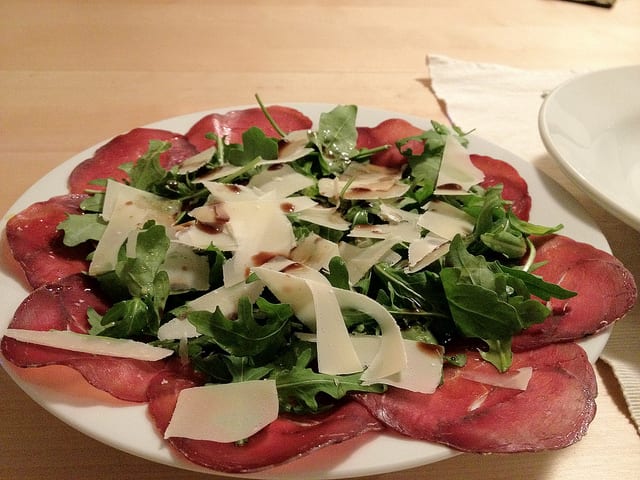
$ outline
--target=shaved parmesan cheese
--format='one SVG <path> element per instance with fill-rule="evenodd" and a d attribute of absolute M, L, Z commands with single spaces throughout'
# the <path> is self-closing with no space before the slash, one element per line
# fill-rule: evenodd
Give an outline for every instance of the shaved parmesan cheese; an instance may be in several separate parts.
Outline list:
<path fill-rule="evenodd" d="M 395 237 L 390 237 L 365 247 L 359 247 L 342 241 L 339 246 L 341 255 L 347 267 L 351 284 L 357 283 L 374 265 L 382 260 L 400 240 Z"/>
<path fill-rule="evenodd" d="M 201 249 L 205 249 L 212 245 L 223 251 L 232 251 L 237 250 L 238 246 L 236 241 L 225 226 L 221 227 L 208 225 L 195 222 L 191 222 L 181 226 L 175 232 L 176 241 L 195 248 Z"/>
<path fill-rule="evenodd" d="M 290 258 L 295 261 L 317 270 L 328 269 L 330 260 L 334 257 L 339 256 L 339 249 L 336 243 L 325 239 L 314 233 L 311 233 L 301 241 L 298 244 L 291 252 Z"/>
<path fill-rule="evenodd" d="M 270 192 L 255 200 L 228 202 L 225 207 L 229 215 L 229 229 L 238 246 L 232 258 L 225 262 L 223 266 L 224 284 L 230 286 L 243 281 L 247 276 L 251 267 L 257 266 L 268 260 L 267 256 L 272 257 L 279 255 L 288 256 L 295 245 L 295 238 L 292 226 L 282 209 L 279 200 Z"/>
<path fill-rule="evenodd" d="M 438 345 L 430 345 L 420 342 L 403 339 L 404 346 L 407 356 L 407 365 L 399 372 L 385 377 L 369 380 L 363 383 L 367 385 L 376 384 L 384 384 L 415 392 L 431 394 L 435 392 L 441 382 L 443 363 L 443 348 Z M 351 338 L 360 361 L 365 365 L 370 365 L 380 346 L 381 338 L 376 336 L 368 335 L 356 335 Z M 317 336 L 312 334 L 296 334 L 300 339 L 309 342 L 317 342 Z"/>
<path fill-rule="evenodd" d="M 264 288 L 264 284 L 260 281 L 256 281 L 248 283 L 242 282 L 229 287 L 223 286 L 185 303 L 192 311 L 206 311 L 213 312 L 218 308 L 227 317 L 237 313 L 237 306 L 240 298 L 247 297 L 253 304 L 261 294 Z"/>
<path fill-rule="evenodd" d="M 178 167 L 178 174 L 185 174 L 197 171 L 199 169 L 208 163 L 212 159 L 215 154 L 217 150 L 216 146 L 212 146 L 184 160 Z"/>
<path fill-rule="evenodd" d="M 380 383 L 415 392 L 430 394 L 435 392 L 441 382 L 443 362 L 443 347 L 425 344 L 421 342 L 403 340 L 405 350 L 407 357 L 407 363 L 405 368 L 398 372 L 381 378 L 369 378 L 365 384 Z M 364 360 L 367 365 L 371 363 L 375 349 L 380 344 L 380 339 L 375 337 L 354 337 L 353 341 L 359 355 L 368 355 Z"/>
<path fill-rule="evenodd" d="M 261 192 L 253 188 L 241 185 L 220 183 L 218 182 L 203 182 L 203 184 L 209 191 L 216 202 L 227 202 L 229 203 L 239 201 L 255 200 L 259 198 Z"/>
<path fill-rule="evenodd" d="M 228 214 L 225 209 L 225 203 L 221 202 L 216 202 L 214 203 L 208 203 L 202 206 L 192 209 L 189 213 L 189 215 L 204 224 L 216 227 L 218 229 L 224 229 L 228 220 Z"/>
<path fill-rule="evenodd" d="M 533 371 L 532 367 L 523 367 L 517 370 L 501 373 L 494 369 L 483 371 L 468 371 L 462 370 L 461 374 L 463 378 L 477 382 L 498 387 L 525 391 L 532 376 Z"/>
<path fill-rule="evenodd" d="M 446 254 L 449 249 L 448 240 L 430 232 L 424 237 L 409 244 L 408 255 L 409 264 L 407 270 L 410 273 L 421 270 Z"/>
<path fill-rule="evenodd" d="M 183 292 L 191 290 L 196 290 L 201 291 L 209 289 L 209 263 L 206 256 L 196 254 L 193 249 L 186 245 L 173 241 L 170 244 L 166 257 L 161 269 L 167 272 L 169 279 L 170 287 L 172 292 Z"/>
<path fill-rule="evenodd" d="M 281 272 L 268 268 L 266 264 L 261 267 L 254 267 L 252 270 L 258 277 L 278 299 L 282 303 L 286 303 L 290 305 L 296 316 L 306 327 L 313 331 L 316 329 L 316 313 L 314 307 L 313 299 L 310 291 L 303 279 L 295 277 L 289 273 Z"/>
<path fill-rule="evenodd" d="M 465 194 L 471 187 L 480 183 L 484 180 L 484 173 L 472 163 L 468 152 L 453 135 L 448 135 L 445 143 L 442 160 L 437 182 L 437 187 L 434 193 L 440 195 L 452 194 L 455 195 Z"/>
<path fill-rule="evenodd" d="M 341 231 L 345 231 L 350 228 L 351 224 L 342 218 L 335 208 L 326 208 L 318 206 L 313 207 L 305 210 L 298 215 L 298 218 L 304 221 L 328 228 Z"/>
<path fill-rule="evenodd" d="M 227 443 L 243 440 L 258 432 L 277 418 L 279 407 L 275 380 L 256 380 L 236 383 L 209 385 L 184 389 L 179 394 L 172 417 L 164 434 L 164 438 L 178 437 Z"/>
<path fill-rule="evenodd" d="M 365 238 L 384 239 L 391 236 L 395 237 L 400 241 L 407 242 L 411 242 L 420 238 L 421 232 L 421 228 L 414 223 L 404 221 L 393 224 L 379 224 L 373 225 L 369 224 L 361 225 L 355 225 L 347 236 L 358 238 Z"/>
<path fill-rule="evenodd" d="M 399 198 L 406 193 L 411 186 L 401 182 L 401 171 L 384 167 L 368 164 L 352 163 L 340 177 L 335 179 L 327 178 L 320 179 L 318 183 L 319 193 L 328 198 L 342 198 L 354 200 L 381 199 Z"/>
<path fill-rule="evenodd" d="M 77 352 L 149 361 L 156 361 L 173 355 L 173 350 L 157 347 L 133 340 L 96 336 L 68 331 L 55 330 L 43 331 L 16 329 L 7 329 L 4 335 L 18 341 Z"/>
<path fill-rule="evenodd" d="M 277 161 L 282 162 L 290 162 L 301 158 L 314 152 L 314 149 L 306 146 L 309 144 L 309 136 L 307 130 L 297 130 L 288 133 L 284 138 L 285 144 L 280 148 Z"/>
<path fill-rule="evenodd" d="M 311 178 L 295 171 L 290 165 L 278 165 L 278 168 L 270 167 L 251 177 L 248 185 L 259 189 L 264 192 L 275 191 L 279 197 L 287 197 L 299 191 L 314 185 L 315 181 Z"/>
<path fill-rule="evenodd" d="M 262 267 L 253 269 L 258 276 L 276 296 L 280 302 L 290 304 L 297 317 L 306 325 L 316 332 L 318 340 L 317 348 L 318 354 L 318 372 L 328 374 L 347 374 L 362 371 L 363 367 L 355 351 L 350 339 L 334 289 L 322 275 L 314 270 L 302 266 L 295 269 L 287 270 L 295 272 L 300 276 L 294 274 L 279 272 Z"/>
<path fill-rule="evenodd" d="M 286 214 L 297 213 L 314 207 L 318 204 L 310 198 L 305 196 L 291 196 L 281 200 L 280 205 L 281 210 Z"/>
<path fill-rule="evenodd" d="M 311 292 L 316 314 L 316 333 L 317 337 L 318 371 L 321 373 L 334 375 L 355 373 L 363 370 L 363 366 L 354 348 L 347 330 L 337 298 L 330 284 L 307 280 L 306 283 Z"/>
<path fill-rule="evenodd" d="M 240 171 L 243 167 L 229 164 L 225 164 L 217 167 L 211 171 L 195 179 L 195 181 L 201 183 L 212 182 L 219 179 L 235 174 Z"/>
<path fill-rule="evenodd" d="M 341 307 L 356 310 L 364 313 L 372 318 L 379 324 L 381 332 L 381 339 L 379 348 L 375 356 L 361 377 L 363 381 L 368 382 L 395 374 L 403 370 L 407 364 L 407 356 L 399 327 L 389 312 L 380 304 L 365 295 L 352 291 L 340 289 L 333 289 Z"/>
<path fill-rule="evenodd" d="M 395 223 L 406 222 L 413 224 L 417 224 L 419 214 L 415 212 L 407 211 L 400 208 L 396 208 L 383 202 L 380 205 L 380 211 L 381 217 L 391 223 Z"/>
<path fill-rule="evenodd" d="M 200 336 L 200 335 L 195 326 L 186 319 L 178 318 L 173 318 L 159 327 L 158 329 L 157 336 L 159 340 L 178 340 L 186 338 L 194 338 Z"/>
<path fill-rule="evenodd" d="M 445 202 L 439 201 L 430 201 L 426 206 L 426 210 L 419 218 L 418 225 L 446 239 L 451 240 L 457 235 L 467 236 L 472 233 L 474 226 L 474 219 L 465 212 Z"/>
<path fill-rule="evenodd" d="M 130 234 L 140 228 L 146 221 L 153 219 L 158 224 L 169 227 L 173 224 L 176 214 L 179 210 L 179 202 L 168 200 L 150 193 L 110 180 L 107 185 L 102 216 L 108 223 L 95 250 L 89 269 L 89 274 L 94 276 L 113 270 L 117 262 L 118 251 Z M 171 235 L 171 229 L 167 232 Z"/>
<path fill-rule="evenodd" d="M 103 204 L 102 219 L 109 221 L 113 213 L 118 211 L 124 205 L 135 205 L 142 210 L 145 210 L 153 214 L 157 224 L 168 225 L 172 224 L 180 210 L 180 202 L 167 199 L 146 191 L 135 188 L 113 180 L 108 180 Z"/>

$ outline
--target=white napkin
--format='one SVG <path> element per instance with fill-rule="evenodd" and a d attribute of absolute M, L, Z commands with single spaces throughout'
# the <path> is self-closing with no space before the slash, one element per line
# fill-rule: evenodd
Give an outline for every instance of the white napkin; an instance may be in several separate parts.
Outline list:
<path fill-rule="evenodd" d="M 578 70 L 526 70 L 500 65 L 462 61 L 439 55 L 428 55 L 427 60 L 433 93 L 445 106 L 448 117 L 463 130 L 475 128 L 474 133 L 501 146 L 530 162 L 535 163 L 548 155 L 538 133 L 538 113 L 545 94 L 555 87 L 577 74 Z M 640 435 L 640 320 L 638 313 L 633 312 L 616 325 L 601 358 L 609 364 L 618 380 L 636 428 Z"/>

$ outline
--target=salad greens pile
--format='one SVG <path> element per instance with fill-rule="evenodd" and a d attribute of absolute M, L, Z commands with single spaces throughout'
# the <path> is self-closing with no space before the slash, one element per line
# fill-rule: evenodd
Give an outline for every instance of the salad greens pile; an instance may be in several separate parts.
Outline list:
<path fill-rule="evenodd" d="M 394 207 L 410 212 L 419 212 L 428 201 L 436 199 L 464 211 L 474 219 L 473 233 L 454 238 L 446 255 L 414 274 L 407 271 L 408 245 L 401 242 L 393 247 L 402 260 L 393 264 L 378 262 L 363 278 L 352 284 L 344 260 L 335 256 L 323 273 L 334 288 L 351 289 L 373 298 L 391 313 L 407 339 L 448 347 L 470 345 L 480 349 L 482 357 L 503 372 L 510 368 L 512 337 L 529 326 L 543 321 L 551 312 L 538 299 L 565 298 L 575 295 L 534 275 L 534 248 L 527 236 L 556 232 L 561 226 L 543 227 L 520 220 L 511 212 L 499 186 L 485 188 L 476 185 L 465 195 L 434 196 L 446 138 L 453 134 L 462 145 L 467 145 L 467 133 L 433 122 L 429 131 L 396 142 L 407 161 L 401 181 L 410 187 L 402 199 L 393 201 Z M 114 304 L 103 316 L 90 309 L 91 335 L 136 339 L 171 349 L 210 382 L 221 383 L 268 378 L 276 380 L 282 410 L 298 412 L 318 411 L 353 391 L 384 392 L 384 385 L 361 385 L 360 373 L 334 376 L 316 372 L 316 345 L 295 335 L 307 331 L 288 304 L 281 304 L 267 288 L 255 302 L 241 297 L 234 318 L 227 318 L 219 308 L 215 311 L 194 311 L 184 304 L 203 292 L 172 291 L 164 265 L 170 242 L 165 226 L 149 220 L 137 234 L 134 258 L 127 256 L 126 243 L 121 246 L 115 270 L 97 276 L 102 289 Z M 269 138 L 255 126 L 244 133 L 241 144 L 226 144 L 225 139 L 212 135 L 217 147 L 207 162 L 196 171 L 184 173 L 177 167 L 167 171 L 160 166 L 159 156 L 172 146 L 167 142 L 151 141 L 147 152 L 134 164 L 121 165 L 129 176 L 129 185 L 175 201 L 181 208 L 175 223 L 190 222 L 188 211 L 205 203 L 210 193 L 196 178 L 227 163 L 242 168 L 217 182 L 243 184 L 264 168 L 259 161 L 276 159 L 283 139 Z M 340 106 L 320 116 L 317 129 L 306 134 L 309 153 L 289 164 L 296 171 L 315 180 L 303 193 L 321 205 L 336 207 L 341 216 L 353 225 L 374 225 L 383 222 L 380 205 L 387 200 L 349 200 L 342 197 L 337 205 L 318 193 L 317 180 L 338 175 L 354 162 L 366 163 L 373 154 L 390 146 L 367 149 L 357 149 L 356 106 Z M 105 193 L 97 189 L 81 204 L 85 214 L 71 215 L 60 224 L 67 246 L 99 241 L 108 224 L 101 216 Z M 312 233 L 332 241 L 373 242 L 346 237 L 348 233 L 306 222 L 293 213 L 288 215 L 297 241 Z M 201 335 L 183 340 L 158 340 L 158 328 L 175 317 L 187 319 Z M 208 261 L 210 289 L 222 286 L 222 267 L 230 254 L 212 245 L 196 252 Z M 349 332 L 379 334 L 379 324 L 360 311 L 343 311 Z M 464 362 L 464 355 L 444 357 L 458 366 Z M 410 148 L 418 142 L 424 149 Z M 251 274 L 246 282 L 257 279 Z M 106 180 L 95 183 L 105 186 Z"/>

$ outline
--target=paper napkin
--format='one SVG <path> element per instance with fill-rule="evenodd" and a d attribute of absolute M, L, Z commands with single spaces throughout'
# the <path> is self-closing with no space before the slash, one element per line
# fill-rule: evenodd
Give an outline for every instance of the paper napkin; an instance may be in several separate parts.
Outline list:
<path fill-rule="evenodd" d="M 427 60 L 433 93 L 444 105 L 450 119 L 464 130 L 474 128 L 477 135 L 515 153 L 525 160 L 536 163 L 544 157 L 549 157 L 538 133 L 538 113 L 545 95 L 552 89 L 580 72 L 576 70 L 525 70 L 502 65 L 463 61 L 439 55 L 428 55 Z M 640 435 L 640 319 L 638 314 L 631 314 L 616 325 L 601 358 L 610 366 L 618 380 L 636 428 Z"/>

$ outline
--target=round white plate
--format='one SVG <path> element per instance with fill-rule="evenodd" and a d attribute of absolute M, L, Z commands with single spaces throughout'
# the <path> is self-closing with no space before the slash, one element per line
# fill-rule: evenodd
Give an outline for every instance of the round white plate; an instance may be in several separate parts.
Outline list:
<path fill-rule="evenodd" d="M 546 97 L 539 114 L 539 128 L 542 139 L 546 147 L 573 181 L 607 210 L 636 229 L 640 229 L 640 64 L 598 71 L 579 76 L 559 86 Z"/>
<path fill-rule="evenodd" d="M 151 461 L 201 472 L 215 473 L 192 464 L 172 452 L 155 430 L 146 412 L 146 406 L 118 401 L 90 387 L 79 375 L 67 368 L 55 366 L 36 369 L 19 369 L 0 358 L 8 373 L 23 390 L 48 411 L 74 428 L 103 443 Z M 275 479 L 299 478 L 334 479 L 378 474 L 420 466 L 454 456 L 456 452 L 444 446 L 408 439 L 392 433 L 373 433 L 341 444 L 328 447 L 285 465 L 258 473 L 240 476 L 246 478 Z M 470 150 L 475 153 L 489 155 L 512 163 L 528 182 L 533 201 L 532 222 L 548 225 L 565 224 L 564 233 L 578 240 L 586 241 L 601 249 L 610 251 L 606 239 L 586 213 L 565 191 L 530 165 L 512 154 L 479 138 L 471 138 Z M 59 166 L 31 187 L 12 207 L 0 224 L 0 229 L 4 230 L 7 218 L 33 203 L 66 192 L 66 181 L 73 167 L 93 153 L 95 146 L 80 153 Z M 0 332 L 4 331 L 11 319 L 15 309 L 28 293 L 21 282 L 4 267 L 0 273 Z M 422 128 L 431 128 L 428 120 L 396 113 L 364 108 L 359 108 L 358 125 L 374 126 L 385 119 L 395 117 L 403 118 Z M 183 132 L 208 112 L 200 112 L 153 123 L 151 127 Z M 582 343 L 593 362 L 600 355 L 609 335 L 608 331 L 594 336 Z M 289 104 L 316 120 L 320 113 L 331 110 L 334 105 L 316 104 Z M 55 375 L 43 373 L 48 369 L 56 369 Z M 241 106 L 220 111 L 247 107 Z"/>

